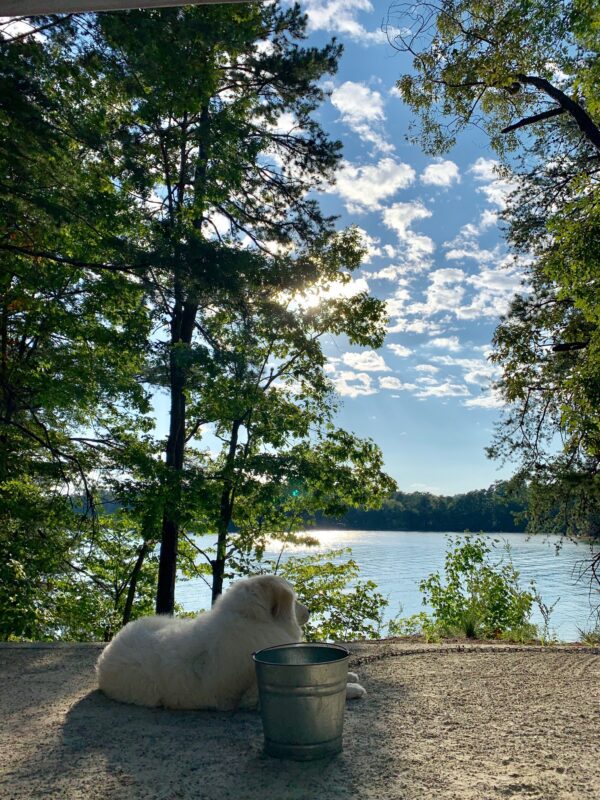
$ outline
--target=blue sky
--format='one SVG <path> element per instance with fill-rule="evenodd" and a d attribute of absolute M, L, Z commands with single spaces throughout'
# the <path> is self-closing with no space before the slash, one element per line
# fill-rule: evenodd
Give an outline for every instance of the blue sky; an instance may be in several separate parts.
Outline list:
<path fill-rule="evenodd" d="M 510 468 L 488 460 L 485 454 L 503 406 L 490 384 L 500 373 L 488 360 L 493 332 L 515 292 L 523 291 L 521 267 L 508 252 L 497 219 L 511 186 L 495 172 L 496 161 L 484 133 L 474 128 L 464 131 L 454 149 L 439 159 L 425 155 L 417 145 L 406 141 L 412 116 L 394 88 L 400 75 L 411 70 L 410 60 L 393 49 L 381 29 L 392 0 L 300 0 L 309 18 L 308 45 L 324 45 L 335 35 L 345 46 L 338 73 L 325 84 L 331 95 L 314 114 L 331 137 L 343 141 L 344 157 L 337 171 L 335 183 L 318 196 L 324 212 L 338 216 L 338 227 L 359 226 L 368 252 L 364 264 L 354 275 L 348 291 L 368 291 L 386 301 L 390 319 L 385 344 L 376 352 L 350 346 L 342 337 L 325 341 L 329 373 L 341 400 L 337 424 L 377 443 L 383 451 L 386 471 L 397 480 L 399 490 L 453 494 L 482 488 L 510 475 Z M 158 434 L 166 434 L 169 402 L 163 394 L 154 398 Z M 289 113 L 279 120 L 278 128 L 291 130 L 296 123 Z M 205 447 L 213 443 L 209 430 L 202 433 Z"/>
<path fill-rule="evenodd" d="M 355 290 L 367 288 L 376 296 L 386 300 L 391 319 L 385 345 L 376 353 L 350 347 L 343 341 L 328 341 L 329 371 L 343 402 L 337 422 L 362 436 L 372 437 L 384 451 L 386 468 L 404 491 L 428 490 L 437 493 L 456 493 L 484 487 L 510 473 L 487 459 L 484 452 L 501 412 L 501 403 L 489 386 L 498 372 L 487 360 L 492 334 L 512 295 L 520 289 L 521 274 L 505 247 L 496 219 L 510 187 L 494 173 L 494 156 L 483 133 L 473 129 L 462 134 L 456 147 L 441 159 L 433 159 L 405 139 L 412 116 L 394 89 L 397 78 L 410 68 L 410 61 L 391 47 L 380 30 L 391 0 L 304 0 L 301 4 L 309 18 L 309 44 L 323 44 L 335 35 L 345 46 L 338 74 L 327 84 L 332 94 L 316 115 L 327 132 L 344 143 L 344 160 L 337 174 L 337 184 L 320 197 L 324 210 L 339 216 L 339 226 L 359 225 L 369 250 L 368 260 L 354 277 Z"/>

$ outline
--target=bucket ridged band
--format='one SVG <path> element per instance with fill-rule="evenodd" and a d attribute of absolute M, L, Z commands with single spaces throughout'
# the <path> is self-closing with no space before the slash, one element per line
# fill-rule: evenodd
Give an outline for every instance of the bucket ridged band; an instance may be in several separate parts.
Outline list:
<path fill-rule="evenodd" d="M 255 662 L 265 740 L 265 752 L 272 756 L 297 760 L 310 760 L 333 755 L 341 751 L 349 652 L 341 646 L 324 643 L 296 643 L 261 650 L 253 655 Z"/>
<path fill-rule="evenodd" d="M 309 745 L 305 744 L 301 745 L 285 744 L 272 741 L 265 737 L 264 748 L 264 752 L 268 755 L 279 758 L 301 761 L 315 760 L 335 755 L 342 752 L 342 735 L 326 742 L 321 742 Z"/>

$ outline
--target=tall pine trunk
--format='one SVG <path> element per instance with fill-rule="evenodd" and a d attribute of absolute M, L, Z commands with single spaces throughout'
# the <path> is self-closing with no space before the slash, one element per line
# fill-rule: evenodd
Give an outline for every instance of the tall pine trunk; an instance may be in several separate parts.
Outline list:
<path fill-rule="evenodd" d="M 171 495 L 165 505 L 163 512 L 156 604 L 156 614 L 173 614 L 175 602 L 175 587 L 179 531 L 179 507 L 181 499 L 181 478 L 184 462 L 186 422 L 186 368 L 182 363 L 182 346 L 187 349 L 191 345 L 198 305 L 182 299 L 181 287 L 177 285 L 176 290 L 176 298 L 171 325 L 170 374 L 170 425 L 166 448 L 166 464 L 168 469 L 172 470 Z"/>
<path fill-rule="evenodd" d="M 173 470 L 172 495 L 165 504 L 163 515 L 156 604 L 156 613 L 173 614 L 175 603 L 175 588 L 179 531 L 179 510 L 181 499 L 181 478 L 184 462 L 186 434 L 186 367 L 181 360 L 181 345 L 186 349 L 191 346 L 199 303 L 187 299 L 179 275 L 174 276 L 174 293 L 175 301 L 171 322 L 170 355 L 170 426 L 166 449 L 166 466 Z M 171 222 L 182 210 L 185 202 L 188 140 L 187 136 L 188 112 L 183 114 L 182 136 L 180 147 L 180 168 L 177 186 L 172 187 L 168 179 Z M 201 210 L 205 189 L 207 154 L 206 143 L 201 136 L 194 178 L 194 199 Z M 208 126 L 208 105 L 202 109 L 201 118 L 204 125 Z M 202 229 L 202 211 L 193 225 L 198 232 Z"/>

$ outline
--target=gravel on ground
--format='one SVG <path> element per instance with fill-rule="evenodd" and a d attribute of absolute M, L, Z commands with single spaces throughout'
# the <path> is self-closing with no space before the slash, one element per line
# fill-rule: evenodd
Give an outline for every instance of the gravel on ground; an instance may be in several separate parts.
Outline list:
<path fill-rule="evenodd" d="M 348 644 L 352 656 L 350 665 L 368 691 L 366 699 L 347 703 L 343 753 L 327 760 L 304 763 L 276 760 L 263 754 L 260 714 L 249 712 L 224 713 L 140 708 L 111 701 L 96 689 L 94 666 L 102 645 L 0 645 L 0 800 L 328 800 L 336 798 L 374 800 L 499 800 L 516 797 L 532 800 L 585 800 L 600 797 L 600 649 L 585 648 L 535 648 L 502 646 L 418 645 L 394 640 Z"/>

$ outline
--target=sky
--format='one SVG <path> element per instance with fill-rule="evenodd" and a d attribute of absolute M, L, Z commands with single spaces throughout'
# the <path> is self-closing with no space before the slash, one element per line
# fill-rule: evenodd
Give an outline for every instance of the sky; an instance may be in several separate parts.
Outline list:
<path fill-rule="evenodd" d="M 386 300 L 390 321 L 384 346 L 376 352 L 350 346 L 342 339 L 329 339 L 324 347 L 329 358 L 328 370 L 342 401 L 337 421 L 340 426 L 372 439 L 383 449 L 386 471 L 396 479 L 400 490 L 453 494 L 486 487 L 510 474 L 510 469 L 488 459 L 485 454 L 503 407 L 490 385 L 499 370 L 487 360 L 494 330 L 514 293 L 520 291 L 522 276 L 505 246 L 497 217 L 510 187 L 494 173 L 495 158 L 484 133 L 473 128 L 462 133 L 454 149 L 438 159 L 426 155 L 406 139 L 413 116 L 394 88 L 398 77 L 411 68 L 410 61 L 391 47 L 380 27 L 387 16 L 391 0 L 301 0 L 309 19 L 308 45 L 323 45 L 334 35 L 345 46 L 338 73 L 325 83 L 331 95 L 315 115 L 329 135 L 344 142 L 344 157 L 336 176 L 336 184 L 319 196 L 324 211 L 339 216 L 338 226 L 359 225 L 368 251 L 364 265 L 355 273 L 352 286 Z"/>
<path fill-rule="evenodd" d="M 411 70 L 411 61 L 392 47 L 382 28 L 393 0 L 300 0 L 308 19 L 308 46 L 323 46 L 334 36 L 345 46 L 337 74 L 323 82 L 330 96 L 314 114 L 330 137 L 343 142 L 343 159 L 337 171 L 335 184 L 317 196 L 325 213 L 338 216 L 337 227 L 359 226 L 368 254 L 349 287 L 349 292 L 367 291 L 386 301 L 390 319 L 385 343 L 377 352 L 352 346 L 342 337 L 324 340 L 328 371 L 341 401 L 336 424 L 375 441 L 383 451 L 386 472 L 396 480 L 399 490 L 454 494 L 485 488 L 511 475 L 511 467 L 489 460 L 485 453 L 502 414 L 502 402 L 491 386 L 500 370 L 488 360 L 493 333 L 514 294 L 522 290 L 522 273 L 505 245 L 497 217 L 512 186 L 495 173 L 496 159 L 485 134 L 475 127 L 462 132 L 453 150 L 435 159 L 407 139 L 413 116 L 394 86 L 400 75 Z M 168 403 L 166 396 L 155 397 L 157 430 L 166 434 Z M 283 117 L 277 127 L 294 126 L 294 120 Z"/>

